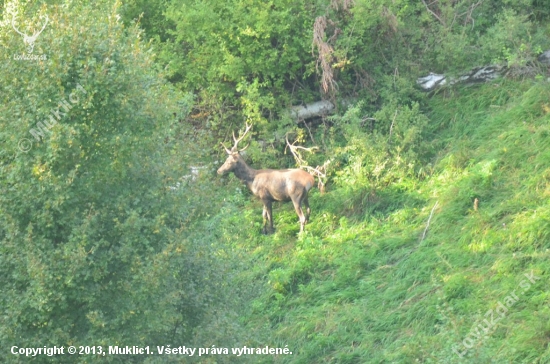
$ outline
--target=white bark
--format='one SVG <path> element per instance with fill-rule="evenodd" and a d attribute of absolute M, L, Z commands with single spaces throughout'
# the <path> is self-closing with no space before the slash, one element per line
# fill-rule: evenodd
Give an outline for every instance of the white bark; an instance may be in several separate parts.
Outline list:
<path fill-rule="evenodd" d="M 292 106 L 289 111 L 291 118 L 297 121 L 307 119 L 314 117 L 318 117 L 323 116 L 329 114 L 333 111 L 335 107 L 333 103 L 327 100 L 323 100 L 315 102 L 309 104 L 297 106 Z"/>
<path fill-rule="evenodd" d="M 423 77 L 417 79 L 417 84 L 423 89 L 427 91 L 434 90 L 437 86 L 441 85 L 445 85 L 447 83 L 446 76 L 444 75 L 431 73 L 427 76 Z"/>
<path fill-rule="evenodd" d="M 447 77 L 447 75 L 431 73 L 427 76 L 418 78 L 416 82 L 424 91 L 431 91 L 440 86 L 448 84 L 452 85 L 458 83 L 470 84 L 491 81 L 503 76 L 508 70 L 506 67 L 495 65 L 478 67 L 456 78 Z M 550 50 L 548 50 L 541 54 L 537 59 L 540 64 L 550 66 Z"/>
<path fill-rule="evenodd" d="M 538 61 L 542 64 L 545 65 L 550 66 L 550 50 L 548 50 L 544 52 L 538 57 Z"/>
<path fill-rule="evenodd" d="M 427 76 L 418 78 L 416 82 L 424 91 L 431 91 L 440 86 L 446 85 L 448 83 L 451 85 L 458 83 L 472 84 L 473 83 L 487 82 L 499 78 L 505 70 L 505 67 L 495 66 L 486 66 L 472 69 L 471 71 L 456 78 L 449 78 L 444 75 L 431 73 Z"/>

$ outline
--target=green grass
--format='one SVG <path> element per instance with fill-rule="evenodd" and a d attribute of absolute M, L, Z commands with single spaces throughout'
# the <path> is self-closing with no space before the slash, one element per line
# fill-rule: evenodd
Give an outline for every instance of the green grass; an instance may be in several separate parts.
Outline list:
<path fill-rule="evenodd" d="M 420 178 L 406 177 L 386 187 L 338 184 L 323 195 L 314 190 L 310 198 L 313 213 L 305 234 L 298 235 L 299 225 L 291 205 L 274 206 L 276 233 L 270 236 L 260 236 L 261 205 L 245 202 L 241 215 L 228 218 L 224 224 L 240 221 L 247 229 L 225 228 L 224 240 L 245 255 L 252 269 L 242 273 L 242 282 L 264 280 L 265 292 L 253 302 L 243 322 L 258 338 L 248 345 L 289 346 L 294 355 L 266 358 L 256 357 L 252 362 L 301 363 L 550 363 L 550 304 L 548 261 L 550 257 L 550 86 L 546 83 L 504 81 L 475 88 L 457 90 L 450 96 L 437 95 L 429 100 L 426 113 L 431 121 L 424 137 L 433 152 L 431 173 Z M 475 341 L 462 360 L 453 350 L 468 336 L 471 329 L 514 290 L 522 294 L 486 339 Z M 532 272 L 541 279 L 524 291 L 519 288 L 525 273 Z M 431 210 L 438 201 L 425 239 L 421 241 Z M 474 211 L 474 198 L 479 199 L 479 209 Z"/>

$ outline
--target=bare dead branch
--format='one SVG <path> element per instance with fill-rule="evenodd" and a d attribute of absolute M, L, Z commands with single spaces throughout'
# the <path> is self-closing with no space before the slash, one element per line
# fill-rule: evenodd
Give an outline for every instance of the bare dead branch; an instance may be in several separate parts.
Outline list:
<path fill-rule="evenodd" d="M 299 150 L 305 151 L 311 153 L 319 149 L 317 146 L 309 148 L 295 145 L 296 141 L 292 144 L 288 141 L 288 137 L 286 135 L 285 138 L 287 145 L 284 149 L 288 148 L 292 154 L 299 168 L 304 169 L 313 175 L 317 177 L 318 181 L 318 187 L 322 194 L 325 192 L 325 186 L 328 178 L 326 173 L 329 165 L 331 161 L 327 160 L 322 166 L 318 166 L 314 168 L 308 165 L 300 153 Z"/>
<path fill-rule="evenodd" d="M 316 66 L 318 70 L 320 64 L 322 72 L 321 81 L 321 85 L 324 92 L 327 93 L 336 89 L 336 83 L 334 79 L 334 73 L 331 65 L 333 57 L 332 55 L 334 51 L 333 47 L 329 43 L 324 40 L 326 35 L 327 21 L 326 16 L 320 16 L 316 18 L 314 25 L 313 40 L 312 48 L 316 45 L 318 52 L 318 58 Z"/>
<path fill-rule="evenodd" d="M 397 110 L 396 110 L 390 127 L 388 141 L 391 139 L 393 129 L 397 114 Z"/>
<path fill-rule="evenodd" d="M 303 122 L 306 127 L 306 129 L 307 129 L 311 139 L 313 143 L 316 143 L 314 139 L 310 129 L 305 120 L 303 120 Z"/>
<path fill-rule="evenodd" d="M 437 200 L 433 207 L 430 214 L 429 219 L 428 219 L 426 227 L 424 231 L 421 239 L 419 243 L 421 243 L 424 239 L 426 235 L 428 229 L 435 209 L 438 205 L 438 201 Z"/>
<path fill-rule="evenodd" d="M 464 21 L 464 25 L 471 21 L 472 23 L 472 30 L 476 22 L 472 16 L 475 9 L 481 4 L 483 0 L 481 0 L 476 3 L 471 5 L 468 10 Z"/>
<path fill-rule="evenodd" d="M 429 8 L 428 4 L 426 4 L 425 0 L 422 0 L 422 2 L 425 6 L 429 13 L 430 13 L 444 26 L 446 25 L 444 21 L 434 12 Z"/>

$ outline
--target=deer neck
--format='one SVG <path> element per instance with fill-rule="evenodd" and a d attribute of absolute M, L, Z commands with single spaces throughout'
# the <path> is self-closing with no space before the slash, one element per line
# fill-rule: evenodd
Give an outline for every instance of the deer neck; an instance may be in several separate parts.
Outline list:
<path fill-rule="evenodd" d="M 256 170 L 248 166 L 245 161 L 241 159 L 242 160 L 239 160 L 234 170 L 234 172 L 235 176 L 248 185 L 249 185 L 253 182 L 257 172 Z"/>

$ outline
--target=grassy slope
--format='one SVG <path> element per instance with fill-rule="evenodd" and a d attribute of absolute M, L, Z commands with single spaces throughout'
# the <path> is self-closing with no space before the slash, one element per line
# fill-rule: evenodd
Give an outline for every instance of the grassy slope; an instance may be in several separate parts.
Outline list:
<path fill-rule="evenodd" d="M 244 280 L 267 279 L 267 292 L 253 303 L 246 325 L 266 336 L 258 338 L 258 344 L 291 348 L 293 355 L 274 359 L 281 363 L 453 363 L 464 362 L 487 363 L 550 363 L 550 304 L 549 284 L 550 232 L 550 85 L 546 82 L 512 82 L 508 81 L 457 91 L 449 97 L 438 95 L 429 100 L 430 131 L 426 134 L 437 153 L 430 175 L 423 179 L 402 181 L 385 190 L 376 191 L 343 185 L 333 186 L 330 192 L 322 196 L 316 190 L 311 197 L 313 215 L 306 234 L 297 237 L 298 223 L 290 204 L 274 207 L 277 231 L 273 236 L 259 236 L 261 207 L 241 199 L 241 215 L 227 215 L 224 238 L 250 257 L 253 268 L 246 273 Z M 497 308 L 513 291 L 519 298 L 485 339 L 474 339 L 465 343 L 473 346 L 462 360 L 452 350 L 464 351 L 464 346 L 458 346 L 488 310 Z M 526 290 L 518 285 L 530 271 L 542 278 Z M 437 202 L 426 239 L 421 238 L 433 206 Z M 479 198 L 479 209 L 474 211 L 473 200 Z M 251 228 L 246 230 L 235 227 L 237 222 Z"/>

